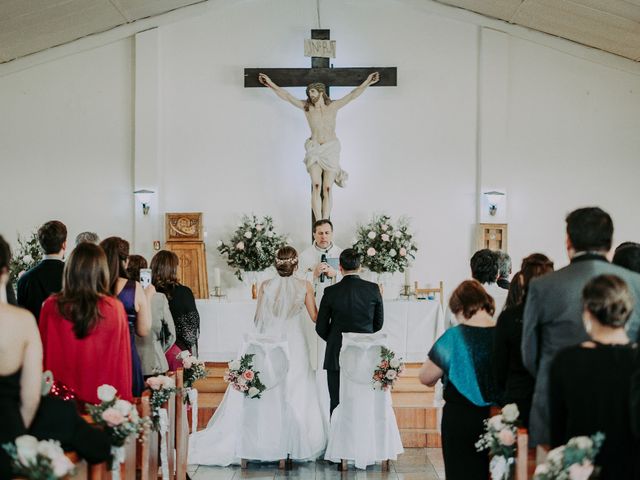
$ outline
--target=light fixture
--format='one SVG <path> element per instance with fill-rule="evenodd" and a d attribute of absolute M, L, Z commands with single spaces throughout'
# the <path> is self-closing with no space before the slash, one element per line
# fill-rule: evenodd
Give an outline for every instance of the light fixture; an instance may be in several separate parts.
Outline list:
<path fill-rule="evenodd" d="M 505 196 L 505 193 L 500 191 L 492 190 L 493 191 L 483 192 L 487 199 L 489 206 L 489 213 L 491 216 L 495 216 L 497 212 L 498 208 L 498 204 L 501 198 Z"/>
<path fill-rule="evenodd" d="M 137 199 L 141 202 L 144 216 L 149 213 L 150 207 L 151 195 L 156 192 L 152 190 L 145 189 L 141 189 L 133 192 Z"/>

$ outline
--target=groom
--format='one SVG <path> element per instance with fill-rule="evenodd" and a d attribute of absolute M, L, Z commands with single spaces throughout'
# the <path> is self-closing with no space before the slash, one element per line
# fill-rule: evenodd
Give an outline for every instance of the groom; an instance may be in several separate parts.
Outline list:
<path fill-rule="evenodd" d="M 381 329 L 383 324 L 383 303 L 378 285 L 361 279 L 358 275 L 360 267 L 360 258 L 354 249 L 349 248 L 342 251 L 339 258 L 340 268 L 343 279 L 334 285 L 326 288 L 320 306 L 316 324 L 316 333 L 327 342 L 324 363 L 324 368 L 327 372 L 327 378 L 330 397 L 330 414 L 339 403 L 339 391 L 340 381 L 339 358 L 342 342 L 342 332 L 373 333 Z"/>

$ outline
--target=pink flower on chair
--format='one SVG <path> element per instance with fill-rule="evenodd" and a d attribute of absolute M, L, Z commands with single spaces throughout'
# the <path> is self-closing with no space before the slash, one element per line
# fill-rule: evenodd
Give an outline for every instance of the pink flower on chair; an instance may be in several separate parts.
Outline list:
<path fill-rule="evenodd" d="M 587 462 L 587 463 L 578 464 L 574 464 L 570 466 L 569 471 L 569 476 L 570 480 L 588 480 L 592 473 L 593 473 L 594 467 L 591 463 Z"/>
<path fill-rule="evenodd" d="M 249 381 L 253 380 L 255 374 L 254 373 L 252 370 L 247 370 L 242 374 L 245 380 Z"/>

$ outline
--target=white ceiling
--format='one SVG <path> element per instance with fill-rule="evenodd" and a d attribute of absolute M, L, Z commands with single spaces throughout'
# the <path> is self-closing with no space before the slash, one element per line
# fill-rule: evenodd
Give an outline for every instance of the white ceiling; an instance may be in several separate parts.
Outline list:
<path fill-rule="evenodd" d="M 458 7 L 560 37 L 637 61 L 640 61 L 640 0 L 436 0 L 442 3 Z"/>
<path fill-rule="evenodd" d="M 165 13 L 185 6 L 200 3 L 207 0 L 0 0 L 0 64 L 93 34 L 103 32 L 118 26 Z M 457 7 L 564 38 L 636 61 L 640 61 L 640 0 L 436 0 L 441 3 Z"/>

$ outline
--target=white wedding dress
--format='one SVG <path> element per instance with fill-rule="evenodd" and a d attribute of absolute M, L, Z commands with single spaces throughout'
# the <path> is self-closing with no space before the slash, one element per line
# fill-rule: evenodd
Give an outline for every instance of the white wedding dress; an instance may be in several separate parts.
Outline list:
<path fill-rule="evenodd" d="M 227 466 L 240 463 L 243 437 L 253 436 L 252 444 L 257 448 L 248 459 L 278 460 L 273 444 L 286 444 L 286 453 L 294 460 L 314 460 L 322 456 L 326 447 L 328 430 L 321 408 L 313 370 L 309 358 L 309 346 L 315 339 L 309 337 L 305 322 L 311 322 L 304 304 L 306 289 L 304 281 L 294 277 L 276 277 L 264 283 L 255 318 L 256 331 L 253 340 L 244 343 L 238 356 L 255 351 L 255 339 L 264 336 L 284 339 L 284 342 L 267 343 L 265 359 L 270 359 L 269 350 L 274 349 L 273 361 L 282 363 L 281 344 L 288 353 L 288 370 L 283 379 L 277 379 L 278 387 L 284 389 L 284 406 L 278 406 L 279 415 L 268 415 L 261 419 L 261 428 L 257 431 L 243 421 L 245 414 L 259 406 L 255 402 L 271 401 L 272 397 L 267 390 L 261 399 L 249 399 L 229 385 L 220 405 L 204 430 L 190 434 L 188 464 Z M 268 370 L 275 370 L 272 380 L 276 380 L 278 368 L 270 364 Z M 261 380 L 269 390 L 270 386 L 260 372 Z M 267 426 L 272 421 L 272 427 Z"/>

